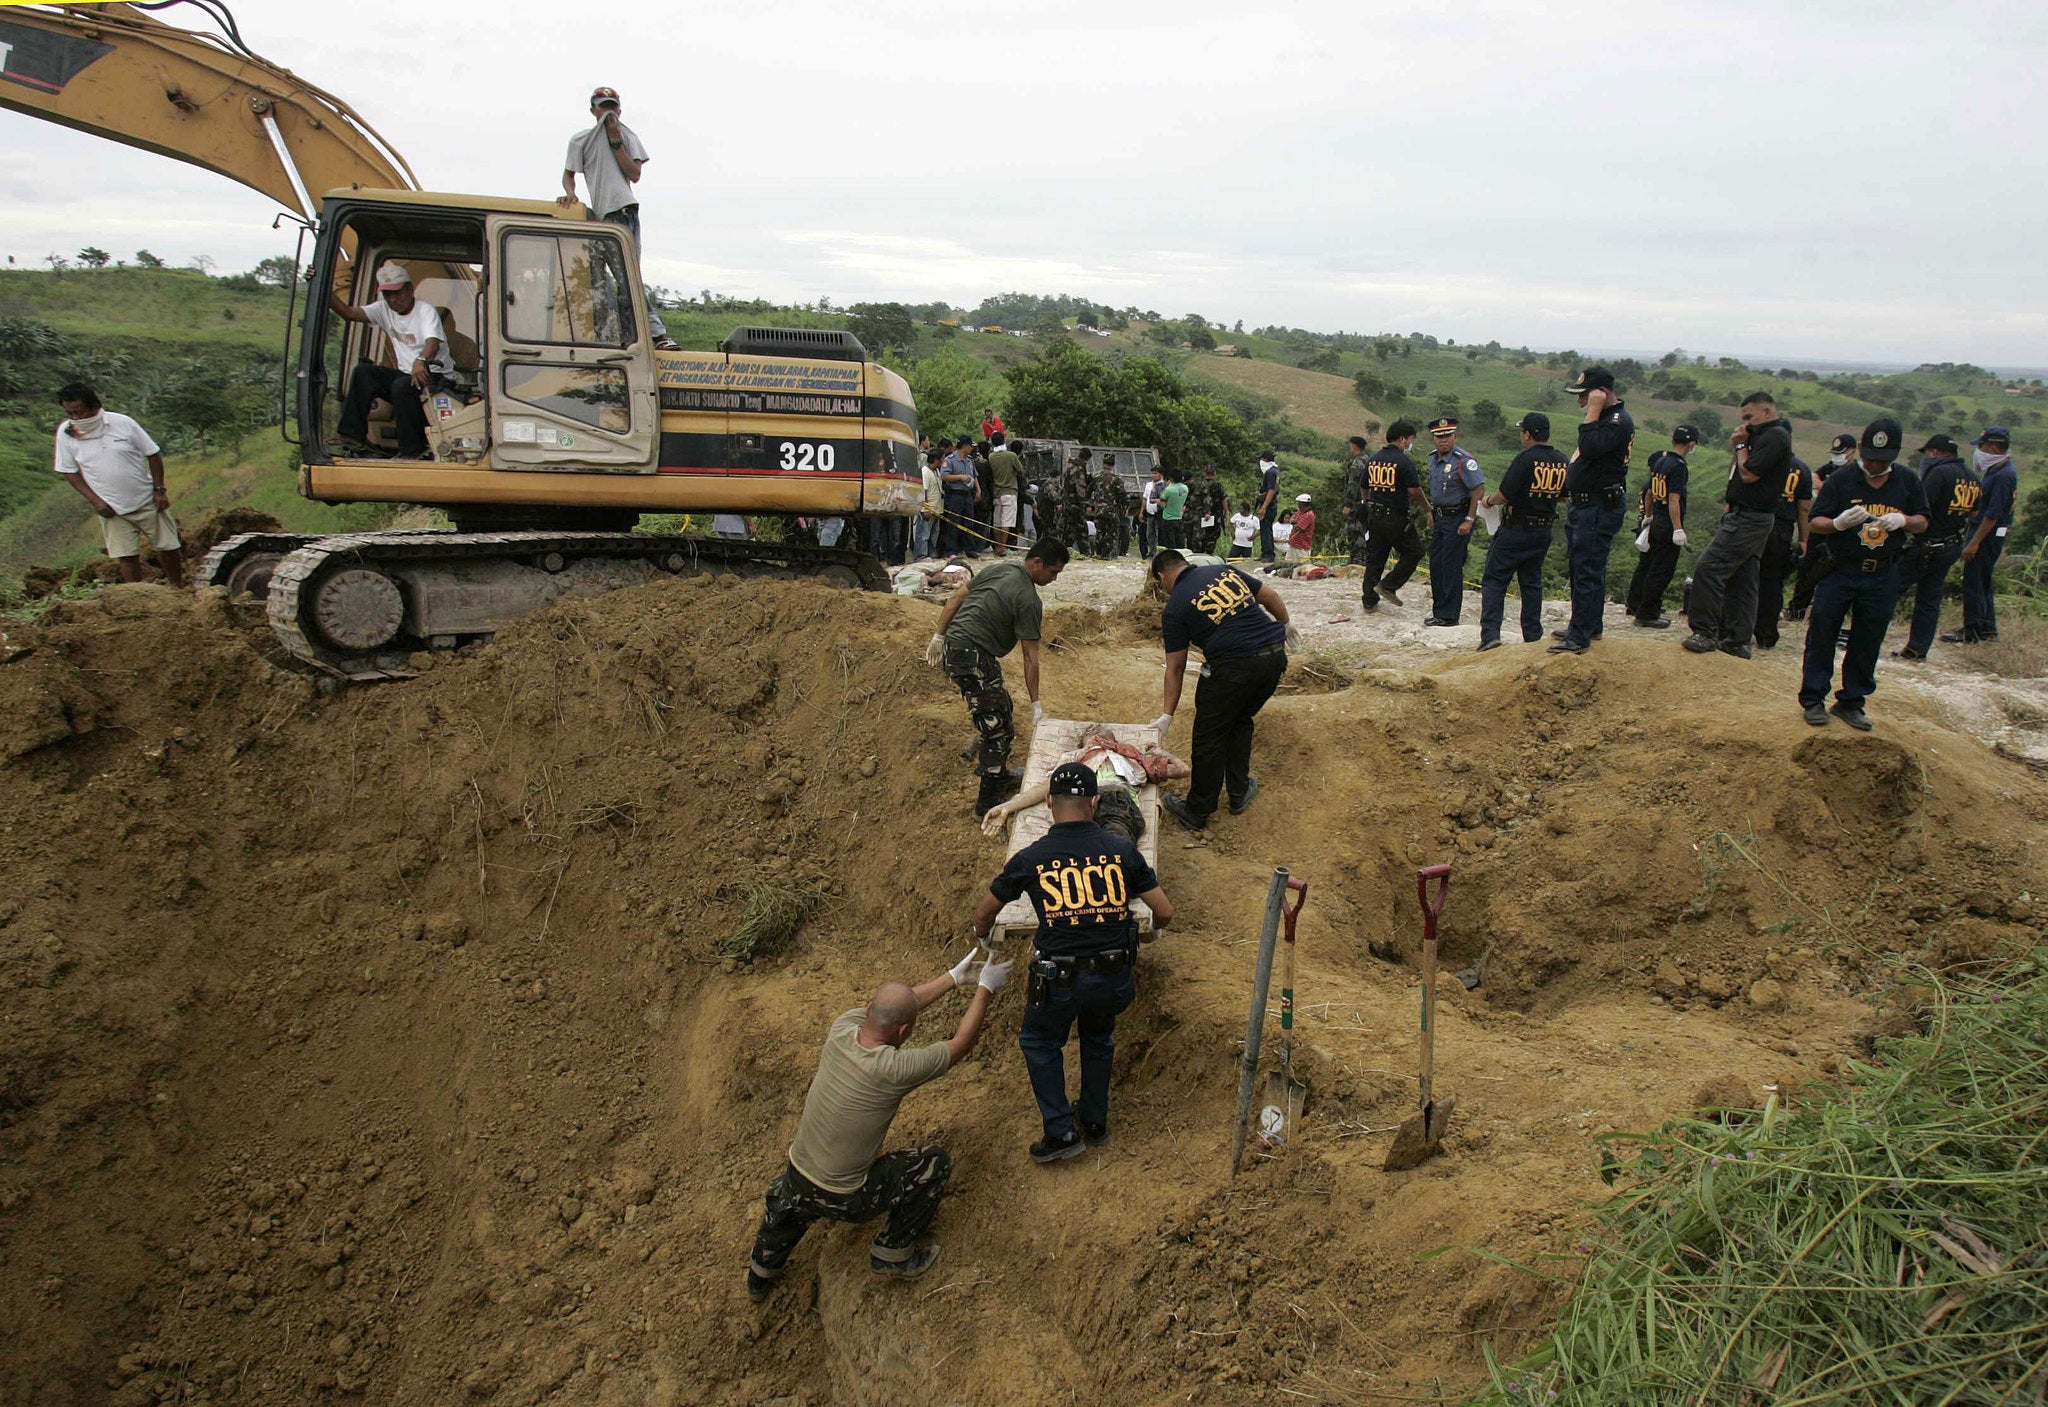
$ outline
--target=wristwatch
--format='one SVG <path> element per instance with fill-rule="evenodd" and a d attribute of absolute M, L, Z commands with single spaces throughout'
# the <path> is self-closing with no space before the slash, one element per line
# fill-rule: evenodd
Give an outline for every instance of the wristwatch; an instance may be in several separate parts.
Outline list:
<path fill-rule="evenodd" d="M 621 149 L 624 143 L 620 140 L 616 140 L 608 139 L 608 145 L 613 149 Z"/>

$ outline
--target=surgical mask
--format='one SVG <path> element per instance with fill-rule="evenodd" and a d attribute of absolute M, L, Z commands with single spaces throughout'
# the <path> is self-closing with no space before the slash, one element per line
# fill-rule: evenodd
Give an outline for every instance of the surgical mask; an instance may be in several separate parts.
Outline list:
<path fill-rule="evenodd" d="M 104 411 L 97 411 L 90 415 L 71 419 L 69 426 L 69 432 L 74 438 L 91 439 L 101 436 L 105 430 Z"/>
<path fill-rule="evenodd" d="M 1831 453 L 1830 462 L 1835 467 L 1845 466 L 1852 456 L 1847 452 Z"/>
<path fill-rule="evenodd" d="M 1977 447 L 1973 453 L 1974 467 L 1981 471 L 1994 467 L 2009 458 L 2009 453 L 1993 453 Z"/>

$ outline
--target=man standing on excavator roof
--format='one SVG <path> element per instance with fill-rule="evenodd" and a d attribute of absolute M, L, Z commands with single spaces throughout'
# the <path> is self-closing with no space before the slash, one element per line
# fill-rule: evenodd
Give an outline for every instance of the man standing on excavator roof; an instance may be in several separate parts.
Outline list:
<path fill-rule="evenodd" d="M 575 176 L 582 174 L 590 192 L 589 208 L 600 220 L 629 230 L 634 237 L 637 259 L 641 233 L 637 195 L 633 189 L 650 157 L 637 135 L 621 121 L 621 99 L 616 89 L 598 86 L 591 95 L 590 112 L 597 124 L 570 138 L 562 174 L 563 195 L 556 199 L 559 206 L 576 204 Z M 649 325 L 656 349 L 678 350 L 649 296 Z"/>

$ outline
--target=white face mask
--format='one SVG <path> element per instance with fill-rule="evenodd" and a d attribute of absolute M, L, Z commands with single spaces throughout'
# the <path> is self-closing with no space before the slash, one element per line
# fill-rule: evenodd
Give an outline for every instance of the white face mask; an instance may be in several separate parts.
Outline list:
<path fill-rule="evenodd" d="M 2009 454 L 2004 452 L 1992 453 L 1980 447 L 1974 450 L 1973 455 L 1974 466 L 1981 471 L 1993 467 L 2009 458 Z"/>
<path fill-rule="evenodd" d="M 1849 453 L 1845 452 L 1831 454 L 1830 459 L 1831 464 L 1836 467 L 1840 467 L 1847 464 L 1851 457 Z"/>
<path fill-rule="evenodd" d="M 72 419 L 69 423 L 69 433 L 76 438 L 91 439 L 101 436 L 105 430 L 104 411 L 96 411 L 89 416 Z"/>

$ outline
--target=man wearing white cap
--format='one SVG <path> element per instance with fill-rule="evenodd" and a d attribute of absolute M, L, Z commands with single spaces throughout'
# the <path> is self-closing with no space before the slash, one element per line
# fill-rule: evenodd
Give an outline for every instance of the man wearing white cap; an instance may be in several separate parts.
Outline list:
<path fill-rule="evenodd" d="M 1287 560 L 1294 563 L 1305 563 L 1311 558 L 1316 517 L 1311 505 L 1311 494 L 1303 493 L 1297 496 L 1297 505 L 1291 521 L 1286 552 Z"/>
<path fill-rule="evenodd" d="M 601 220 L 629 230 L 637 250 L 642 237 L 637 194 L 634 189 L 650 156 L 637 134 L 621 122 L 621 100 L 617 90 L 603 85 L 592 92 L 589 110 L 596 124 L 575 134 L 569 141 L 562 174 L 562 194 L 555 203 L 565 207 L 576 204 L 576 176 L 581 173 L 589 190 L 588 208 Z M 649 327 L 657 349 L 676 350 L 679 346 L 669 336 L 651 294 L 648 298 Z"/>
<path fill-rule="evenodd" d="M 438 309 L 415 297 L 410 272 L 396 261 L 387 261 L 376 270 L 377 301 L 361 307 L 349 306 L 336 291 L 330 291 L 330 308 L 347 321 L 370 325 L 384 333 L 391 345 L 394 365 L 387 367 L 363 360 L 352 373 L 336 432 L 344 443 L 360 448 L 367 446 L 367 421 L 373 403 L 381 400 L 391 405 L 401 458 L 426 458 L 425 416 L 421 395 L 432 387 L 434 377 L 451 375 L 453 367 Z"/>

